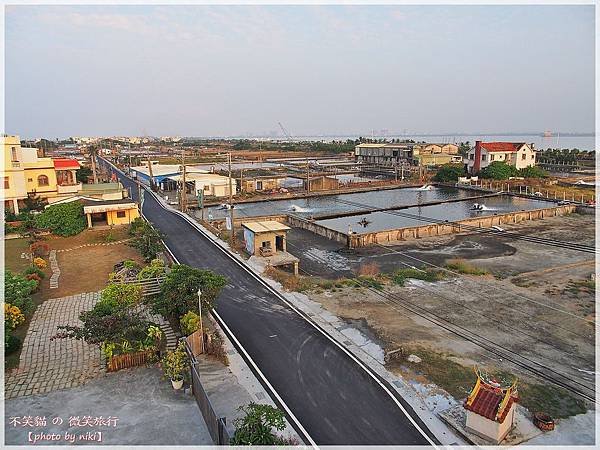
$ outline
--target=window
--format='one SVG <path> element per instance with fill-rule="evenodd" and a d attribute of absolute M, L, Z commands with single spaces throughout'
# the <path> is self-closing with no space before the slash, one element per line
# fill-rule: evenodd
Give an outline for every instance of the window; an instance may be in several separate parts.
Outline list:
<path fill-rule="evenodd" d="M 522 160 L 526 160 L 526 155 L 524 152 L 522 155 Z"/>
<path fill-rule="evenodd" d="M 33 182 L 33 179 L 32 178 L 28 178 L 27 182 L 28 181 L 29 182 Z"/>
<path fill-rule="evenodd" d="M 210 185 L 207 184 L 206 186 L 205 184 L 203 188 L 205 192 L 209 192 L 210 190 Z"/>
<path fill-rule="evenodd" d="M 4 179 L 4 189 L 9 189 L 10 187 L 9 177 L 3 177 Z"/>
<path fill-rule="evenodd" d="M 481 161 L 485 161 L 486 159 L 486 155 L 481 155 Z"/>
<path fill-rule="evenodd" d="M 49 180 L 47 176 L 45 175 L 41 175 L 37 177 L 38 186 L 48 186 L 49 184 Z"/>
<path fill-rule="evenodd" d="M 11 154 L 12 162 L 18 162 L 17 152 L 16 147 L 11 147 Z"/>
<path fill-rule="evenodd" d="M 469 158 L 470 160 L 474 160 L 474 155 L 472 152 L 470 155 L 469 153 Z"/>
<path fill-rule="evenodd" d="M 126 216 L 126 212 L 124 211 L 117 211 L 117 218 L 125 218 Z"/>
<path fill-rule="evenodd" d="M 494 161 L 494 155 L 490 155 L 490 161 Z"/>

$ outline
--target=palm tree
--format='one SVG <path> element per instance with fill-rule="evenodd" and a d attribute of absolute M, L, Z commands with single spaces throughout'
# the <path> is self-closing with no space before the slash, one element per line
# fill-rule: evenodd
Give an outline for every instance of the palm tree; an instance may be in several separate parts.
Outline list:
<path fill-rule="evenodd" d="M 94 184 L 98 184 L 98 180 L 96 168 L 96 158 L 98 154 L 98 147 L 95 145 L 91 145 L 87 147 L 87 153 L 91 160 L 92 171 L 93 173 Z"/>

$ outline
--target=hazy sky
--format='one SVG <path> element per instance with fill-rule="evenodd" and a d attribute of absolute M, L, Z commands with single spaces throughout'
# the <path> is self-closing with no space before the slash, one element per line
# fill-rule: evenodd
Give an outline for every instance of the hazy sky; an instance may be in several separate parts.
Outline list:
<path fill-rule="evenodd" d="M 565 131 L 594 131 L 594 6 L 445 6 L 10 6 L 6 7 L 6 74 L 6 131 L 26 137 L 85 135 L 161 135 L 210 136 L 279 131 L 279 121 L 294 135 L 355 132 L 370 133 L 370 129 L 415 132 Z"/>

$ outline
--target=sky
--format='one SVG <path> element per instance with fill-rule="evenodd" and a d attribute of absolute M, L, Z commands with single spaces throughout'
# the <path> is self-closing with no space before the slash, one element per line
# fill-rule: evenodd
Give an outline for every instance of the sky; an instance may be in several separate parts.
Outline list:
<path fill-rule="evenodd" d="M 566 132 L 593 132 L 595 121 L 594 6 L 455 6 L 216 6 L 19 6 L 5 8 L 5 132 L 26 137 L 51 137 L 128 135 L 137 136 L 234 136 L 280 132 L 279 121 L 293 135 L 369 133 L 379 130 L 413 133 L 536 132 L 555 130 Z"/>

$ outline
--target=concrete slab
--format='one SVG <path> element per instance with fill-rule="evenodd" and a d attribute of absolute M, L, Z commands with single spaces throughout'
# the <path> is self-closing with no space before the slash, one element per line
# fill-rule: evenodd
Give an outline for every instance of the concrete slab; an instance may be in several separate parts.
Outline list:
<path fill-rule="evenodd" d="M 89 382 L 85 385 L 41 395 L 35 395 L 5 400 L 5 444 L 10 445 L 31 445 L 29 433 L 56 433 L 61 440 L 37 442 L 43 445 L 66 445 L 71 443 L 65 439 L 65 432 L 75 436 L 75 444 L 134 445 L 212 445 L 212 441 L 194 398 L 181 391 L 175 391 L 169 382 L 162 379 L 162 372 L 156 367 L 145 367 L 124 370 L 108 374 Z M 81 418 L 85 416 L 109 418 L 116 418 L 115 426 L 69 426 L 69 420 L 72 416 Z M 11 418 L 24 416 L 45 417 L 48 425 L 42 427 L 16 426 L 11 425 Z M 101 433 L 101 441 L 86 441 L 77 436 L 85 436 L 88 431 Z M 52 424 L 52 420 L 57 417 L 62 418 L 62 424 Z"/>
<path fill-rule="evenodd" d="M 542 434 L 542 431 L 535 427 L 529 417 L 526 409 L 518 405 L 515 411 L 515 425 L 500 445 L 503 446 L 513 446 L 528 441 L 533 438 Z M 470 432 L 465 429 L 466 419 L 466 411 L 461 403 L 437 414 L 442 418 L 442 419 L 463 436 L 464 439 L 473 444 L 480 446 L 496 445 Z"/>

